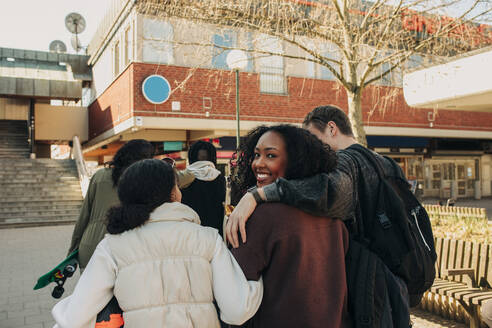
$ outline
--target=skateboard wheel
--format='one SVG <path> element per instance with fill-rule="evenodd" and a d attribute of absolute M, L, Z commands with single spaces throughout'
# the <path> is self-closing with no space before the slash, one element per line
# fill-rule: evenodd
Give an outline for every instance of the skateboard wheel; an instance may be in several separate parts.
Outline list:
<path fill-rule="evenodd" d="M 61 286 L 56 286 L 53 291 L 52 293 L 52 297 L 57 299 L 61 297 L 62 296 L 64 292 L 64 288 Z"/>

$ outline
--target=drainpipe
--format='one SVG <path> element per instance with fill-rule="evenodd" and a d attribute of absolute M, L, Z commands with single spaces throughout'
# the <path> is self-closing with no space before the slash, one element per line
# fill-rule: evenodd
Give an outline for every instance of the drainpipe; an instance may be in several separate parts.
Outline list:
<path fill-rule="evenodd" d="M 36 158 L 35 149 L 35 109 L 34 111 L 35 103 L 35 99 L 31 97 L 29 104 L 29 117 L 28 124 L 29 134 L 30 152 L 30 156 L 31 160 Z"/>

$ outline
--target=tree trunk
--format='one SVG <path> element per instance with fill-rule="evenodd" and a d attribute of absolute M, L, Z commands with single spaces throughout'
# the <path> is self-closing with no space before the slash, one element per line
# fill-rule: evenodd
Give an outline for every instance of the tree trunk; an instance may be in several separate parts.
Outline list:
<path fill-rule="evenodd" d="M 357 91 L 346 90 L 348 98 L 348 116 L 351 124 L 355 139 L 362 145 L 367 146 L 366 135 L 364 129 L 363 120 L 361 99 L 362 95 L 362 90 L 358 89 Z"/>

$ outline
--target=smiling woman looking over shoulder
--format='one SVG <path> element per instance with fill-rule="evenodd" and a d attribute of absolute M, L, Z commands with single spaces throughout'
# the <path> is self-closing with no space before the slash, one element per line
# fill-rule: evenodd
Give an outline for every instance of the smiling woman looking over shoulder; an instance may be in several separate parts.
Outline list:
<path fill-rule="evenodd" d="M 263 276 L 264 288 L 264 297 L 259 310 L 247 325 L 257 327 L 327 327 L 336 328 L 349 326 L 349 319 L 347 313 L 347 292 L 345 270 L 345 255 L 348 245 L 348 233 L 342 221 L 328 218 L 316 217 L 287 205 L 276 203 L 259 205 L 246 225 L 248 240 L 232 252 L 248 280 L 257 280 Z M 337 161 L 336 154 L 313 135 L 306 130 L 289 125 L 278 125 L 269 127 L 261 126 L 251 131 L 241 145 L 236 176 L 232 177 L 241 194 L 250 191 L 255 195 L 255 187 L 260 187 L 274 182 L 277 178 L 296 179 L 308 177 L 320 173 L 328 173 L 334 169 Z"/>

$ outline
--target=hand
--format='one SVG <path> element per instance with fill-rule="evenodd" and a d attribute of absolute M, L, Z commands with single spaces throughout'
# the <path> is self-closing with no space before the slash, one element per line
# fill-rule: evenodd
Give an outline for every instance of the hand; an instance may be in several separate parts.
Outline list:
<path fill-rule="evenodd" d="M 238 230 L 239 230 L 241 234 L 242 242 L 245 243 L 246 241 L 246 233 L 245 226 L 246 222 L 249 218 L 255 209 L 257 204 L 256 201 L 251 193 L 247 192 L 241 199 L 229 217 L 227 223 L 225 232 L 226 234 L 226 238 L 231 245 L 235 248 L 239 247 Z"/>

